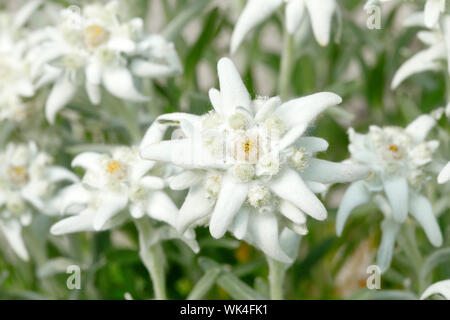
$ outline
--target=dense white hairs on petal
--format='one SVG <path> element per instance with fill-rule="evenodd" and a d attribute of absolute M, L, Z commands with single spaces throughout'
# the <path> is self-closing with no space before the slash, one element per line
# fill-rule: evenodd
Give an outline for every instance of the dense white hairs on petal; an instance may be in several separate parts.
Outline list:
<path fill-rule="evenodd" d="M 302 224 L 306 223 L 306 217 L 304 213 L 290 202 L 285 200 L 282 200 L 279 207 L 280 213 L 290 220 L 296 224 Z"/>
<path fill-rule="evenodd" d="M 71 82 L 65 75 L 59 78 L 53 86 L 49 95 L 46 102 L 45 112 L 47 120 L 53 125 L 57 112 L 60 110 L 74 97 L 76 90 L 76 85 Z"/>
<path fill-rule="evenodd" d="M 278 226 L 278 222 L 276 217 L 273 213 L 269 212 L 261 212 L 256 215 L 252 217 L 250 222 L 248 226 L 250 233 L 250 242 L 262 250 L 265 254 L 274 259 L 286 263 L 291 263 L 292 259 L 285 254 L 280 246 Z"/>
<path fill-rule="evenodd" d="M 285 253 L 293 260 L 294 262 L 297 257 L 300 244 L 301 238 L 298 234 L 287 228 L 284 228 L 281 232 L 279 237 L 280 241 L 280 246 Z"/>
<path fill-rule="evenodd" d="M 342 98 L 333 93 L 327 92 L 322 92 L 291 100 L 284 103 L 278 108 L 275 110 L 274 115 L 278 116 L 287 126 L 291 127 L 302 123 L 307 124 L 314 120 L 316 117 L 328 107 L 337 105 L 342 102 Z"/>
<path fill-rule="evenodd" d="M 438 282 L 431 285 L 425 290 L 420 299 L 425 299 L 433 295 L 438 294 L 442 295 L 445 299 L 450 300 L 450 280 L 444 280 Z"/>
<path fill-rule="evenodd" d="M 51 166 L 47 168 L 46 172 L 46 176 L 49 181 L 56 182 L 67 180 L 68 181 L 76 182 L 79 180 L 77 176 L 75 174 L 63 167 L 57 166 Z"/>
<path fill-rule="evenodd" d="M 330 39 L 331 29 L 331 24 L 333 16 L 336 10 L 336 0 L 323 0 L 319 1 L 315 0 L 305 0 L 307 9 L 308 9 L 312 27 L 314 35 L 318 43 L 322 46 L 328 45 Z"/>
<path fill-rule="evenodd" d="M 225 114 L 230 115 L 234 112 L 237 107 L 241 107 L 252 113 L 251 104 L 251 97 L 241 78 L 239 73 L 233 62 L 227 58 L 221 58 L 218 63 L 217 67 L 220 87 L 220 92 L 222 100 L 222 110 Z"/>
<path fill-rule="evenodd" d="M 283 150 L 287 148 L 297 141 L 303 134 L 306 130 L 307 128 L 307 124 L 303 123 L 302 123 L 291 128 L 281 139 L 279 143 L 279 150 Z"/>
<path fill-rule="evenodd" d="M 178 209 L 171 199 L 165 192 L 161 191 L 154 191 L 149 195 L 148 204 L 148 215 L 154 219 L 162 221 L 167 223 L 171 225 L 171 226 L 175 226 L 178 213 Z"/>
<path fill-rule="evenodd" d="M 378 250 L 377 257 L 377 264 L 380 268 L 382 272 L 385 272 L 389 267 L 391 263 L 396 237 L 400 228 L 400 224 L 396 223 L 393 219 L 387 219 L 382 222 L 381 226 L 382 232 L 382 237 L 380 245 Z"/>
<path fill-rule="evenodd" d="M 201 184 L 191 187 L 182 206 L 181 207 L 177 218 L 176 225 L 177 230 L 181 233 L 185 232 L 188 227 L 189 227 L 197 221 L 204 218 L 211 213 L 215 202 L 215 200 L 211 199 L 208 194 L 205 190 Z"/>
<path fill-rule="evenodd" d="M 134 59 L 131 64 L 131 69 L 134 74 L 139 77 L 149 77 L 153 78 L 160 77 L 168 77 L 179 71 L 179 69 L 166 64 L 152 62 L 141 59 Z"/>
<path fill-rule="evenodd" d="M 315 137 L 302 137 L 297 141 L 296 145 L 297 147 L 301 147 L 305 148 L 307 152 L 316 153 L 325 151 L 328 149 L 329 143 L 325 140 L 321 138 Z"/>
<path fill-rule="evenodd" d="M 424 141 L 430 130 L 435 126 L 436 122 L 436 121 L 432 116 L 428 115 L 421 115 L 408 125 L 405 129 L 408 134 L 412 136 L 415 142 L 418 143 Z"/>
<path fill-rule="evenodd" d="M 227 173 L 223 178 L 221 190 L 220 190 L 217 201 L 212 214 L 210 224 L 210 233 L 214 238 L 218 238 L 222 237 L 238 212 L 240 210 L 246 199 L 248 191 L 248 184 L 237 182 L 231 173 Z"/>
<path fill-rule="evenodd" d="M 427 0 L 424 10 L 424 20 L 426 27 L 431 28 L 435 27 L 438 21 L 441 11 L 442 13 L 445 9 L 445 0 Z"/>
<path fill-rule="evenodd" d="M 413 217 L 417 220 L 424 230 L 429 240 L 433 246 L 438 247 L 442 245 L 443 237 L 436 218 L 433 212 L 432 206 L 428 199 L 423 196 L 419 194 L 414 193 L 409 200 L 409 211 Z"/>
<path fill-rule="evenodd" d="M 230 230 L 233 234 L 238 240 L 243 240 L 247 233 L 250 216 L 249 218 L 249 210 L 246 208 L 242 208 L 235 217 L 230 227 Z"/>
<path fill-rule="evenodd" d="M 179 174 L 168 178 L 169 187 L 173 190 L 183 190 L 188 188 L 194 185 L 199 182 L 202 177 L 202 174 L 196 171 L 192 170 L 186 170 Z"/>
<path fill-rule="evenodd" d="M 83 187 L 82 183 L 75 183 L 61 190 L 56 199 L 55 198 L 56 203 L 55 204 L 57 209 L 63 214 L 70 210 L 72 206 L 84 207 L 88 203 L 91 198 L 91 193 Z"/>
<path fill-rule="evenodd" d="M 237 21 L 231 37 L 231 53 L 234 53 L 242 42 L 248 33 L 256 26 L 271 15 L 278 8 L 283 4 L 283 0 L 248 0 L 246 5 L 243 11 Z"/>
<path fill-rule="evenodd" d="M 13 220 L 5 222 L 0 221 L 0 230 L 4 235 L 11 247 L 22 260 L 27 261 L 29 260 L 29 255 L 22 237 L 22 227 L 19 221 Z"/>
<path fill-rule="evenodd" d="M 444 44 L 440 43 L 429 48 L 419 52 L 413 56 L 408 60 L 402 64 L 395 74 L 392 81 L 391 88 L 395 89 L 407 78 L 414 74 L 426 71 L 439 70 L 441 67 L 440 63 L 436 60 L 446 57 L 446 49 Z"/>
<path fill-rule="evenodd" d="M 223 112 L 223 107 L 222 98 L 219 90 L 215 89 L 216 88 L 211 88 L 208 93 L 210 101 L 213 107 L 216 112 L 222 115 L 226 115 Z"/>
<path fill-rule="evenodd" d="M 102 78 L 105 88 L 113 95 L 119 98 L 136 102 L 145 102 L 150 99 L 138 92 L 134 85 L 132 76 L 128 69 L 124 67 L 111 67 L 103 69 L 103 74 Z"/>
<path fill-rule="evenodd" d="M 294 34 L 299 28 L 303 20 L 305 11 L 305 1 L 303 0 L 290 0 L 286 5 L 285 10 L 286 24 L 286 28 L 289 34 Z"/>
<path fill-rule="evenodd" d="M 336 232 L 339 237 L 341 235 L 346 221 L 352 210 L 359 206 L 368 202 L 370 198 L 370 193 L 362 180 L 351 184 L 345 193 L 341 201 L 341 203 L 337 213 L 336 222 Z"/>
<path fill-rule="evenodd" d="M 94 231 L 93 224 L 95 216 L 95 212 L 91 209 L 84 209 L 80 214 L 63 219 L 54 224 L 49 231 L 54 235 L 59 235 L 79 232 Z"/>
<path fill-rule="evenodd" d="M 385 177 L 383 180 L 383 184 L 385 193 L 392 208 L 393 219 L 400 223 L 402 223 L 406 220 L 408 212 L 408 183 L 406 178 L 401 176 L 393 176 L 389 177 Z"/>
<path fill-rule="evenodd" d="M 358 180 L 364 179 L 368 176 L 369 172 L 369 168 L 365 166 L 350 164 L 338 163 L 314 158 L 309 160 L 308 168 L 305 168 L 301 175 L 305 179 L 327 184 L 351 182 Z"/>
<path fill-rule="evenodd" d="M 450 181 L 450 162 L 448 162 L 446 166 L 443 168 L 438 177 L 438 183 L 442 184 L 447 182 Z"/>
<path fill-rule="evenodd" d="M 296 171 L 287 168 L 275 178 L 269 182 L 269 186 L 276 195 L 283 199 L 291 202 L 305 213 L 318 220 L 325 220 L 327 216 L 327 212 L 321 201 L 316 196 L 308 187 Z"/>
<path fill-rule="evenodd" d="M 93 221 L 94 230 L 99 231 L 103 229 L 107 221 L 124 209 L 128 201 L 128 197 L 127 193 L 117 192 L 111 193 L 113 192 L 107 192 L 102 195 L 101 199 L 101 203 Z"/>

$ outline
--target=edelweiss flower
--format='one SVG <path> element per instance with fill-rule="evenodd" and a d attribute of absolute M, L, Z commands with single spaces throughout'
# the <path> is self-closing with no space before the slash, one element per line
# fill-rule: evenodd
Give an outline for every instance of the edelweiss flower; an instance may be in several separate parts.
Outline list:
<path fill-rule="evenodd" d="M 327 215 L 326 209 L 314 193 L 323 192 L 327 183 L 352 181 L 366 176 L 368 171 L 364 168 L 315 159 L 315 153 L 327 150 L 328 144 L 324 139 L 312 137 L 302 137 L 311 121 L 326 108 L 340 103 L 342 98 L 332 93 L 324 92 L 282 103 L 279 97 L 267 98 L 260 97 L 252 100 L 233 63 L 225 57 L 218 62 L 220 90 L 211 89 L 209 94 L 214 110 L 202 116 L 180 113 L 161 115 L 149 129 L 141 144 L 141 155 L 146 159 L 168 162 L 184 168 L 183 172 L 171 178 L 170 185 L 173 189 L 190 189 L 187 197 L 180 210 L 177 227 L 181 231 L 194 224 L 208 224 L 212 237 L 221 238 L 228 229 L 239 239 L 244 239 L 262 249 L 267 255 L 284 262 L 293 261 L 282 249 L 279 238 L 285 237 L 295 240 L 291 233 L 306 234 L 306 214 L 323 221 Z M 172 135 L 178 139 L 160 141 L 169 125 L 179 128 Z"/>
<path fill-rule="evenodd" d="M 450 300 L 450 280 L 443 280 L 445 281 L 440 281 L 431 285 L 425 290 L 420 299 L 423 300 L 432 296 L 432 295 L 439 294 L 443 296 L 446 300 Z"/>
<path fill-rule="evenodd" d="M 448 182 L 450 179 L 450 162 L 448 162 L 446 166 L 443 168 L 438 177 L 438 183 L 442 184 Z"/>
<path fill-rule="evenodd" d="M 105 5 L 97 4 L 87 5 L 79 16 L 71 11 L 63 10 L 61 14 L 62 24 L 56 27 L 50 27 L 42 30 L 35 38 L 43 38 L 37 50 L 41 53 L 41 57 L 34 65 L 33 69 L 35 74 L 43 73 L 37 85 L 40 86 L 55 82 L 46 104 L 46 115 L 49 121 L 53 122 L 57 112 L 67 104 L 75 95 L 80 84 L 84 84 L 88 96 L 92 104 L 99 104 L 101 99 L 101 85 L 113 95 L 122 99 L 138 102 L 148 101 L 147 97 L 138 92 L 133 83 L 133 75 L 140 77 L 160 77 L 169 76 L 181 71 L 181 65 L 172 43 L 168 43 L 164 38 L 158 35 L 151 35 L 147 36 L 143 34 L 143 22 L 139 17 L 123 23 L 119 18 L 119 2 L 113 1 Z"/>
<path fill-rule="evenodd" d="M 417 36 L 421 42 L 428 46 L 428 48 L 418 52 L 400 66 L 393 78 L 391 86 L 395 90 L 405 79 L 417 73 L 428 71 L 434 71 L 445 70 L 445 60 L 449 61 L 450 50 L 450 16 L 445 16 L 442 20 L 442 28 L 425 31 L 420 31 Z M 405 23 L 408 25 L 419 25 L 416 22 L 418 16 L 414 16 Z M 449 63 L 447 72 L 450 72 L 450 65 Z"/>
<path fill-rule="evenodd" d="M 32 97 L 35 92 L 30 71 L 30 66 L 31 60 L 27 52 L 28 45 L 27 41 L 24 37 L 25 31 L 23 28 L 25 24 L 34 11 L 38 8 L 42 1 L 31 1 L 24 6 L 13 16 L 5 12 L 0 12 L 0 110 L 0 120 L 8 119 L 9 120 L 20 121 L 25 117 L 27 110 L 26 104 L 22 99 Z"/>
<path fill-rule="evenodd" d="M 32 218 L 32 213 L 35 209 L 40 212 L 50 214 L 54 213 L 50 205 L 50 200 L 57 182 L 65 180 L 76 181 L 76 176 L 62 167 L 54 166 L 51 165 L 52 159 L 49 155 L 43 152 L 39 152 L 35 144 L 31 142 L 28 144 L 16 144 L 12 143 L 8 144 L 5 150 L 0 153 L 0 229 L 5 235 L 11 246 L 22 259 L 27 260 L 28 254 L 22 239 L 21 234 L 22 226 L 30 225 Z"/>
<path fill-rule="evenodd" d="M 433 153 L 439 145 L 438 140 L 424 141 L 429 131 L 435 124 L 435 120 L 430 115 L 421 115 L 405 129 L 398 127 L 383 127 L 371 126 L 368 134 L 357 134 L 353 129 L 349 130 L 351 162 L 360 165 L 364 165 L 372 171 L 367 179 L 352 183 L 344 195 L 337 216 L 336 226 L 337 234 L 341 234 L 348 216 L 354 208 L 368 202 L 372 194 L 376 195 L 374 199 L 386 217 L 382 224 L 383 237 L 378 254 L 378 264 L 385 271 L 389 266 L 397 232 L 401 224 L 406 220 L 409 211 L 422 227 L 431 243 L 435 246 L 440 246 L 442 242 L 442 235 L 433 212 L 430 202 L 420 192 L 421 185 L 429 178 L 425 171 L 425 166 L 431 162 Z"/>
<path fill-rule="evenodd" d="M 323 0 L 319 1 L 315 0 L 248 0 L 246 5 L 236 24 L 231 40 L 231 53 L 235 52 L 245 37 L 251 30 L 271 15 L 286 2 L 285 10 L 286 28 L 289 34 L 294 34 L 299 28 L 305 17 L 305 9 L 308 11 L 314 36 L 320 45 L 325 46 L 329 43 L 331 27 L 331 22 L 336 9 L 336 0 Z"/>
<path fill-rule="evenodd" d="M 82 153 L 73 159 L 72 166 L 85 168 L 86 172 L 81 182 L 72 185 L 63 190 L 58 203 L 62 213 L 75 213 L 75 215 L 64 219 L 52 226 L 51 232 L 56 235 L 84 231 L 98 231 L 108 229 L 117 226 L 129 218 L 128 210 L 132 218 L 139 219 L 146 215 L 156 220 L 165 222 L 174 227 L 178 209 L 169 197 L 163 190 L 166 185 L 165 180 L 157 176 L 147 175 L 148 171 L 154 167 L 155 162 L 142 160 L 139 155 L 137 148 L 119 147 L 112 150 L 110 154 L 103 154 L 90 152 Z M 183 235 L 186 242 L 197 251 L 193 231 L 191 229 Z"/>

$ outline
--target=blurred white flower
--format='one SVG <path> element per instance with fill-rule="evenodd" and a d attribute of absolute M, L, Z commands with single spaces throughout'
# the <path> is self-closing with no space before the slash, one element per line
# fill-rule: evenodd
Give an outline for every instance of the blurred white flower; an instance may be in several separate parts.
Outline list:
<path fill-rule="evenodd" d="M 425 290 L 420 299 L 423 300 L 428 298 L 434 295 L 438 294 L 442 296 L 447 300 L 450 300 L 450 280 L 445 280 L 437 282 L 431 285 Z"/>
<path fill-rule="evenodd" d="M 56 183 L 65 180 L 72 181 L 76 181 L 77 177 L 63 167 L 55 166 L 51 165 L 52 159 L 49 155 L 43 152 L 39 152 L 35 144 L 31 142 L 27 144 L 19 144 L 9 143 L 4 151 L 0 152 L 0 229 L 5 235 L 11 246 L 22 259 L 27 260 L 28 254 L 22 239 L 21 234 L 22 226 L 30 225 L 32 218 L 32 212 L 36 210 L 42 213 L 50 214 L 54 214 L 54 208 L 50 205 Z"/>
<path fill-rule="evenodd" d="M 27 106 L 23 99 L 33 97 L 35 90 L 30 71 L 31 58 L 27 51 L 29 46 L 26 36 L 25 24 L 29 18 L 40 5 L 43 1 L 30 1 L 14 14 L 6 12 L 0 12 L 0 111 L 0 121 L 4 119 L 18 121 L 23 120 L 27 113 Z"/>
<path fill-rule="evenodd" d="M 385 219 L 382 224 L 383 237 L 378 253 L 378 263 L 382 270 L 386 270 L 390 263 L 392 252 L 399 227 L 406 219 L 409 211 L 422 227 L 431 243 L 435 246 L 440 246 L 442 242 L 442 235 L 435 217 L 429 200 L 420 193 L 421 185 L 430 178 L 424 167 L 432 161 L 432 155 L 439 145 L 439 140 L 425 141 L 426 136 L 436 122 L 433 117 L 426 115 L 421 115 L 404 129 L 399 127 L 383 127 L 371 126 L 368 134 L 358 134 L 353 129 L 349 129 L 349 135 L 350 141 L 349 150 L 351 154 L 350 162 L 360 165 L 364 165 L 372 171 L 367 179 L 352 183 L 344 195 L 337 214 L 336 228 L 338 236 L 342 233 L 346 220 L 353 209 L 370 201 L 372 193 L 376 195 L 374 201 L 384 213 Z"/>
<path fill-rule="evenodd" d="M 280 244 L 280 238 L 292 239 L 289 243 L 299 242 L 294 233 L 306 234 L 306 214 L 323 221 L 327 216 L 326 209 L 314 193 L 325 191 L 325 184 L 352 181 L 364 178 L 368 172 L 364 167 L 329 162 L 315 158 L 315 153 L 327 150 L 328 144 L 324 139 L 312 137 L 302 137 L 308 126 L 322 111 L 341 102 L 341 98 L 333 93 L 323 92 L 282 103 L 279 97 L 268 98 L 258 97 L 252 100 L 232 61 L 223 57 L 218 63 L 220 91 L 213 88 L 208 92 L 214 110 L 202 116 L 180 113 L 167 114 L 159 117 L 148 130 L 141 144 L 141 155 L 146 159 L 168 162 L 186 169 L 170 179 L 170 188 L 190 190 L 180 210 L 177 227 L 181 231 L 195 224 L 208 224 L 212 237 L 221 238 L 228 229 L 239 239 L 244 239 L 258 247 L 272 258 L 286 262 L 292 261 Z M 172 135 L 178 139 L 161 141 L 168 126 L 178 127 Z"/>
<path fill-rule="evenodd" d="M 427 48 L 415 54 L 401 65 L 395 74 L 392 81 L 391 88 L 395 89 L 406 79 L 414 74 L 426 71 L 437 71 L 446 69 L 446 65 L 445 61 L 449 61 L 450 51 L 450 16 L 447 15 L 442 18 L 441 28 L 433 29 L 419 32 L 417 36 L 419 40 L 427 46 Z M 414 15 L 404 23 L 409 26 L 421 25 L 420 20 L 421 13 L 417 15 Z M 450 64 L 448 64 L 447 70 L 450 74 Z M 419 23 L 417 21 L 419 17 Z"/>
<path fill-rule="evenodd" d="M 54 83 L 46 104 L 46 117 L 53 124 L 56 113 L 68 103 L 75 95 L 79 86 L 84 85 L 89 98 L 92 104 L 99 104 L 101 100 L 101 86 L 113 95 L 119 98 L 131 101 L 142 102 L 147 101 L 148 97 L 142 95 L 135 87 L 133 74 L 139 77 L 164 77 L 173 75 L 182 71 L 181 63 L 172 43 L 167 42 L 161 35 L 144 35 L 143 30 L 143 21 L 138 17 L 122 23 L 120 16 L 119 2 L 111 1 L 105 5 L 101 4 L 87 4 L 77 18 L 77 13 L 66 9 L 61 12 L 62 23 L 58 26 L 45 28 L 35 35 L 35 41 L 39 44 L 36 49 L 40 54 L 33 66 L 33 73 L 40 76 L 37 86 Z"/>
<path fill-rule="evenodd" d="M 450 179 L 450 162 L 448 162 L 444 168 L 443 168 L 438 177 L 438 183 L 442 184 L 448 182 Z"/>
<path fill-rule="evenodd" d="M 446 0 L 427 0 L 424 7 L 424 13 L 422 19 L 425 26 L 429 28 L 435 28 L 438 23 L 440 15 L 445 12 Z M 378 3 L 389 2 L 393 0 L 368 0 L 366 3 L 366 8 L 370 6 L 377 5 Z"/>
<path fill-rule="evenodd" d="M 165 180 L 157 176 L 148 175 L 149 170 L 154 167 L 155 162 L 142 160 L 139 155 L 137 147 L 117 147 L 108 154 L 89 152 L 83 153 L 73 158 L 72 167 L 83 167 L 86 171 L 81 182 L 73 184 L 62 191 L 58 201 L 58 205 L 62 213 L 68 213 L 73 215 L 56 223 L 51 229 L 51 233 L 57 235 L 85 231 L 101 231 L 117 226 L 129 218 L 138 219 L 148 216 L 156 220 L 165 222 L 173 227 L 178 213 L 178 208 L 163 190 L 166 185 Z M 193 231 L 189 229 L 182 237 L 192 248 L 197 249 Z M 178 236 L 177 232 L 173 229 L 172 236 Z"/>
<path fill-rule="evenodd" d="M 255 27 L 274 13 L 280 7 L 285 3 L 285 26 L 289 34 L 294 34 L 299 28 L 302 23 L 306 18 L 306 11 L 308 13 L 314 35 L 318 43 L 325 47 L 329 42 L 331 30 L 331 22 L 337 5 L 335 0 L 323 0 L 319 1 L 315 0 L 248 0 L 247 3 L 234 28 L 231 40 L 231 52 L 234 53 L 238 48 L 248 33 Z"/>

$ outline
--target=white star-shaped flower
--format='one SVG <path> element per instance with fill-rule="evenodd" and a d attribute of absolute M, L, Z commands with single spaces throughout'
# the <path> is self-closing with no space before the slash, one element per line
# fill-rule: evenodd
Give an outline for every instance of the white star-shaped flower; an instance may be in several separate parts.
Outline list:
<path fill-rule="evenodd" d="M 55 210 L 51 205 L 52 198 L 54 194 L 55 184 L 61 181 L 76 181 L 77 177 L 69 171 L 62 167 L 51 165 L 52 159 L 49 155 L 43 152 L 39 152 L 36 145 L 32 142 L 25 144 L 16 144 L 12 143 L 8 144 L 5 150 L 0 153 L 0 229 L 5 235 L 11 246 L 22 259 L 28 260 L 28 253 L 21 237 L 22 227 L 30 224 L 32 220 L 32 213 L 36 210 L 41 213 L 54 214 Z"/>
<path fill-rule="evenodd" d="M 331 30 L 331 22 L 337 5 L 335 0 L 248 0 L 247 3 L 234 28 L 231 40 L 231 52 L 234 53 L 240 45 L 248 33 L 255 27 L 274 13 L 280 7 L 285 3 L 285 26 L 289 34 L 294 34 L 299 28 L 301 24 L 305 19 L 306 12 L 308 12 L 313 32 L 318 43 L 325 47 L 329 42 Z"/>
<path fill-rule="evenodd" d="M 116 147 L 109 154 L 89 152 L 83 153 L 75 157 L 72 162 L 72 167 L 83 167 L 86 171 L 81 182 L 72 185 L 63 190 L 58 200 L 59 207 L 62 213 L 68 213 L 73 215 L 58 222 L 51 227 L 51 232 L 56 235 L 85 231 L 99 231 L 109 229 L 119 225 L 131 217 L 137 219 L 147 216 L 155 220 L 165 222 L 174 227 L 178 209 L 164 190 L 166 183 L 164 179 L 156 175 L 149 175 L 149 170 L 154 169 L 155 162 L 142 160 L 139 155 L 137 147 Z M 168 231 L 173 236 L 180 237 L 188 243 L 194 250 L 198 250 L 193 231 L 188 229 L 181 237 L 174 229 Z"/>
<path fill-rule="evenodd" d="M 430 242 L 435 246 L 440 246 L 442 242 L 442 235 L 428 199 L 420 193 L 421 185 L 429 179 L 424 167 L 432 161 L 432 155 L 439 145 L 439 140 L 425 141 L 426 136 L 436 122 L 432 116 L 422 114 L 405 129 L 398 127 L 383 127 L 371 126 L 368 134 L 358 134 L 353 129 L 349 130 L 350 143 L 349 148 L 351 155 L 350 163 L 367 166 L 371 171 L 369 177 L 364 180 L 352 183 L 344 195 L 337 214 L 336 228 L 338 236 L 342 233 L 346 220 L 353 209 L 370 201 L 371 197 L 384 213 L 385 219 L 382 224 L 383 235 L 378 254 L 378 263 L 384 271 L 389 267 L 396 236 L 400 225 L 405 222 L 409 212 L 423 228 Z"/>
<path fill-rule="evenodd" d="M 182 67 L 177 54 L 172 43 L 167 42 L 161 35 L 144 35 L 143 30 L 143 22 L 139 17 L 123 22 L 119 17 L 120 8 L 118 1 L 112 1 L 107 4 L 93 4 L 85 6 L 80 13 L 74 12 L 66 9 L 61 12 L 61 25 L 54 27 L 48 27 L 41 30 L 34 35 L 36 46 L 35 51 L 39 53 L 39 57 L 35 62 L 32 69 L 34 75 L 39 77 L 36 85 L 40 87 L 53 82 L 53 86 L 46 103 L 46 115 L 49 122 L 53 123 L 57 112 L 72 100 L 80 86 L 84 85 L 85 89 L 92 104 L 99 104 L 101 100 L 101 90 L 102 86 L 110 93 L 118 98 L 136 102 L 148 101 L 148 97 L 144 96 L 135 88 L 134 77 L 164 77 L 171 76 L 182 71 Z"/>
<path fill-rule="evenodd" d="M 210 89 L 209 94 L 213 110 L 202 116 L 180 113 L 161 115 L 149 129 L 141 144 L 141 155 L 146 159 L 171 163 L 186 169 L 178 175 L 171 178 L 170 185 L 173 189 L 190 189 L 187 197 L 180 210 L 177 224 L 180 232 L 193 225 L 208 224 L 212 237 L 221 238 L 228 229 L 239 239 L 244 239 L 258 247 L 274 259 L 286 262 L 292 261 L 280 243 L 280 239 L 289 238 L 293 244 L 297 238 L 291 235 L 307 233 L 305 222 L 307 214 L 321 221 L 327 217 L 327 211 L 315 194 L 325 190 L 325 184 L 352 181 L 366 177 L 368 171 L 363 167 L 330 162 L 315 158 L 316 153 L 327 150 L 328 142 L 318 137 L 302 137 L 311 122 L 326 108 L 341 103 L 341 98 L 334 93 L 324 92 L 282 103 L 279 97 L 267 98 L 258 97 L 252 100 L 232 61 L 223 57 L 218 63 L 220 90 Z M 172 140 L 161 141 L 169 126 L 176 127 Z"/>

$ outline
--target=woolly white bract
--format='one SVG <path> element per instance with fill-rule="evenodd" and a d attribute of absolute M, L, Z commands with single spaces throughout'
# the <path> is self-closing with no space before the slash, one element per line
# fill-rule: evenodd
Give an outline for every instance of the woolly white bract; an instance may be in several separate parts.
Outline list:
<path fill-rule="evenodd" d="M 350 213 L 357 207 L 370 201 L 372 196 L 385 216 L 382 226 L 383 235 L 378 253 L 378 263 L 384 271 L 389 267 L 397 234 L 401 225 L 407 219 L 408 211 L 422 227 L 431 243 L 435 246 L 440 246 L 442 242 L 442 235 L 433 212 L 431 204 L 426 197 L 421 194 L 421 187 L 430 177 L 426 170 L 426 165 L 432 161 L 432 155 L 439 145 L 437 140 L 425 141 L 427 134 L 435 124 L 435 119 L 428 115 L 421 115 L 406 128 L 371 126 L 368 134 L 358 134 L 353 129 L 349 129 L 350 144 L 349 149 L 351 156 L 349 162 L 365 166 L 372 172 L 365 180 L 352 183 L 344 195 L 337 214 L 336 227 L 339 236 L 342 232 L 346 221 Z"/>
<path fill-rule="evenodd" d="M 258 97 L 252 100 L 233 63 L 228 58 L 222 58 L 218 63 L 220 90 L 210 89 L 209 94 L 214 110 L 202 116 L 178 113 L 160 116 L 149 129 L 141 144 L 141 154 L 146 159 L 172 163 L 185 169 L 182 173 L 171 178 L 170 186 L 175 189 L 189 189 L 189 193 L 180 211 L 177 228 L 181 231 L 192 225 L 208 224 L 213 237 L 220 239 L 228 229 L 239 239 L 244 239 L 258 247 L 273 258 L 285 262 L 291 262 L 294 257 L 289 257 L 280 244 L 280 238 L 297 239 L 290 233 L 307 234 L 305 214 L 322 221 L 327 217 L 326 209 L 315 194 L 325 190 L 325 184 L 351 181 L 363 178 L 368 174 L 365 168 L 316 159 L 314 154 L 327 150 L 328 144 L 324 139 L 303 136 L 310 123 L 326 108 L 340 103 L 342 98 L 332 93 L 324 92 L 282 103 L 279 97 L 268 98 Z M 168 126 L 178 126 L 172 140 L 160 141 Z"/>

